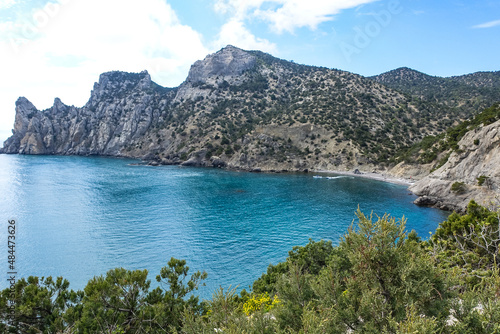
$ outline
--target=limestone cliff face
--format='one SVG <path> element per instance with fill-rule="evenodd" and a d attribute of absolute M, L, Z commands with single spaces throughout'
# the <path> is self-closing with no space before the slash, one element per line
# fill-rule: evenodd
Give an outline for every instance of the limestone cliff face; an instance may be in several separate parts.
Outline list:
<path fill-rule="evenodd" d="M 209 97 L 212 89 L 216 89 L 223 88 L 229 85 L 234 86 L 240 85 L 245 81 L 246 77 L 242 76 L 243 72 L 252 69 L 256 66 L 256 57 L 250 53 L 230 45 L 216 53 L 208 55 L 205 59 L 196 61 L 191 67 L 187 78 L 184 83 L 180 86 L 178 92 L 175 97 L 174 102 L 180 103 L 188 99 L 192 100 Z"/>
<path fill-rule="evenodd" d="M 20 152 L 22 153 L 26 152 L 28 154 L 36 150 L 36 146 L 37 142 L 32 142 L 28 146 L 29 137 L 25 137 L 28 131 L 28 127 L 33 128 L 33 125 L 30 126 L 31 122 L 30 120 L 33 114 L 34 114 L 38 111 L 33 104 L 24 97 L 20 97 L 16 102 L 16 110 L 15 121 L 14 125 L 13 134 L 10 138 L 5 141 L 3 150 L 8 153 Z"/>
<path fill-rule="evenodd" d="M 16 104 L 16 120 L 14 125 L 13 134 L 4 144 L 3 153 L 38 154 L 112 155 L 120 155 L 120 151 L 124 146 L 134 142 L 145 134 L 152 124 L 161 122 L 161 114 L 160 109 L 166 104 L 169 94 L 152 82 L 148 72 L 136 74 L 117 72 L 111 72 L 102 74 L 92 90 L 90 99 L 84 107 L 80 108 L 65 105 L 60 99 L 56 98 L 52 107 L 44 111 L 39 111 L 24 97 L 19 98 Z"/>
<path fill-rule="evenodd" d="M 452 154 L 446 164 L 409 188 L 417 195 L 422 197 L 416 200 L 416 204 L 429 205 L 454 210 L 463 211 L 471 199 L 483 205 L 497 204 L 500 187 L 500 121 L 468 132 L 458 143 L 460 150 Z M 464 182 L 461 191 L 452 191 L 452 185 L 456 182 Z M 482 186 L 477 185 L 480 176 L 486 177 Z"/>
<path fill-rule="evenodd" d="M 243 72 L 254 67 L 256 62 L 256 58 L 254 55 L 230 45 L 218 52 L 207 56 L 204 60 L 199 60 L 194 63 L 191 68 L 188 76 L 185 82 L 192 83 L 210 83 L 212 84 L 226 80 L 230 82 L 240 77 Z"/>

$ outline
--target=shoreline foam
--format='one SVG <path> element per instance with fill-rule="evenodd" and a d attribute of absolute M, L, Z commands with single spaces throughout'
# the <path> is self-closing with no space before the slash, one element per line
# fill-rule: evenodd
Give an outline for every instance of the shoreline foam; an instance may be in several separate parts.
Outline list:
<path fill-rule="evenodd" d="M 402 178 L 398 178 L 393 176 L 382 173 L 366 172 L 360 172 L 360 174 L 355 173 L 350 171 L 328 170 L 324 170 L 318 169 L 320 170 L 312 170 L 309 172 L 324 173 L 329 173 L 343 175 L 363 178 L 381 181 L 396 184 L 408 186 L 408 187 L 414 184 L 414 180 Z"/>

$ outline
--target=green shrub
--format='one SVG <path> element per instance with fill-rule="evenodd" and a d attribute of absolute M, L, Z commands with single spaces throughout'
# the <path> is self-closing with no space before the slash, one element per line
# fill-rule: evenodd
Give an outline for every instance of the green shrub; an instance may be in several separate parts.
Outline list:
<path fill-rule="evenodd" d="M 457 194 L 462 194 L 466 192 L 467 188 L 466 184 L 462 182 L 454 182 L 451 187 L 451 191 L 456 193 Z"/>
<path fill-rule="evenodd" d="M 487 176 L 483 175 L 480 176 L 476 178 L 478 182 L 478 185 L 481 186 L 483 185 L 488 178 Z"/>

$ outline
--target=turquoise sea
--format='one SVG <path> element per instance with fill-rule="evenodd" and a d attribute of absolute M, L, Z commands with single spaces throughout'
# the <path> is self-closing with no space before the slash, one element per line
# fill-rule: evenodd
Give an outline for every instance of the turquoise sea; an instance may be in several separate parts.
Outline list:
<path fill-rule="evenodd" d="M 367 179 L 348 177 L 315 178 L 313 174 L 260 174 L 210 169 L 169 166 L 153 167 L 136 164 L 135 160 L 96 157 L 0 155 L 0 213 L 0 255 L 1 289 L 7 288 L 7 227 L 9 218 L 16 221 L 16 270 L 18 277 L 37 276 L 63 276 L 69 280 L 73 289 L 82 289 L 90 278 L 116 267 L 131 269 L 148 269 L 152 281 L 171 257 L 185 259 L 192 270 L 204 270 L 208 273 L 207 286 L 199 289 L 199 295 L 208 299 L 216 288 L 229 286 L 246 288 L 266 270 L 267 266 L 284 260 L 294 245 L 306 245 L 308 238 L 332 240 L 335 245 L 353 221 L 358 205 L 363 212 L 407 217 L 407 229 L 415 229 L 424 239 L 447 217 L 447 212 L 412 205 L 415 196 L 410 195 L 406 187 Z"/>

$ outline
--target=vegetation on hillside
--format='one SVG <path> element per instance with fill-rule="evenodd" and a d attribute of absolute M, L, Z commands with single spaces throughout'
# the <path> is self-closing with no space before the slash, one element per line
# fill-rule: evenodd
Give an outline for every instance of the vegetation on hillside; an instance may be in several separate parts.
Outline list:
<path fill-rule="evenodd" d="M 70 291 L 68 281 L 61 279 L 31 277 L 17 281 L 12 290 L 6 289 L 0 293 L 0 327 L 4 333 L 285 333 L 498 333 L 500 329 L 500 276 L 497 260 L 499 241 L 499 211 L 491 211 L 471 201 L 466 215 L 452 214 L 427 241 L 423 241 L 413 232 L 406 232 L 404 218 L 396 219 L 387 215 L 378 217 L 357 212 L 358 222 L 352 225 L 336 247 L 326 241 L 311 241 L 303 247 L 294 247 L 286 261 L 270 267 L 253 285 L 253 291 L 237 294 L 235 288 L 221 288 L 215 291 L 211 299 L 200 302 L 194 293 L 207 275 L 198 271 L 190 276 L 185 261 L 171 259 L 156 278 L 160 285 L 151 291 L 147 271 L 116 269 L 90 280 L 83 291 Z"/>
<path fill-rule="evenodd" d="M 236 154 L 243 155 L 252 160 L 276 160 L 280 162 L 290 162 L 303 159 L 313 162 L 321 160 L 336 164 L 345 164 L 353 159 L 353 154 L 359 152 L 365 163 L 383 163 L 394 162 L 393 158 L 399 151 L 406 149 L 426 136 L 438 135 L 470 114 L 456 113 L 444 104 L 401 93 L 361 76 L 338 70 L 302 65 L 279 59 L 258 51 L 248 53 L 256 57 L 256 66 L 243 72 L 238 78 L 230 82 L 221 77 L 212 78 L 208 81 L 188 83 L 188 87 L 197 90 L 196 98 L 181 99 L 160 109 L 162 122 L 142 139 L 130 145 L 128 152 L 148 147 L 161 158 L 166 154 L 164 145 L 168 145 L 168 158 L 178 157 L 182 161 L 203 150 L 209 159 L 211 155 L 229 158 Z M 275 135 L 258 136 L 263 126 L 275 129 Z M 300 126 L 307 126 L 311 129 L 302 134 Z"/>
<path fill-rule="evenodd" d="M 494 72 L 478 72 L 466 75 L 442 78 L 428 75 L 409 68 L 400 68 L 375 76 L 371 77 L 371 79 L 409 95 L 421 98 L 423 101 L 435 103 L 449 108 L 448 112 L 458 115 L 465 119 L 471 117 L 479 111 L 490 106 L 499 100 L 500 92 L 500 71 Z"/>
<path fill-rule="evenodd" d="M 436 156 L 432 137 L 441 135 L 448 129 L 500 99 L 500 72 L 480 73 L 450 78 L 433 77 L 408 69 L 398 69 L 370 79 L 345 71 L 303 65 L 277 58 L 259 51 L 244 51 L 230 46 L 193 65 L 194 72 L 177 88 L 164 88 L 152 82 L 147 72 L 135 73 L 113 72 L 103 73 L 87 104 L 81 108 L 59 104 L 40 112 L 26 100 L 23 121 L 2 151 L 10 153 L 47 154 L 97 154 L 126 156 L 169 164 L 179 164 L 190 160 L 189 164 L 208 166 L 233 166 L 251 170 L 255 168 L 297 170 L 313 168 L 342 169 L 365 165 L 389 165 L 400 161 L 398 154 L 425 139 L 411 156 L 416 161 L 432 161 Z M 212 64 L 211 59 L 235 51 L 230 71 Z M 23 139 L 32 138 L 29 145 L 20 145 Z"/>
<path fill-rule="evenodd" d="M 438 168 L 445 163 L 452 152 L 461 150 L 458 143 L 466 133 L 479 127 L 489 125 L 500 120 L 500 103 L 496 103 L 470 119 L 466 120 L 436 136 L 427 136 L 421 141 L 413 145 L 409 148 L 400 152 L 395 160 L 400 161 L 405 161 L 411 163 L 421 163 L 423 164 L 432 163 L 436 164 L 435 168 Z M 479 145 L 479 140 L 473 143 Z"/>

